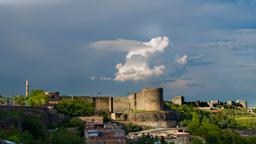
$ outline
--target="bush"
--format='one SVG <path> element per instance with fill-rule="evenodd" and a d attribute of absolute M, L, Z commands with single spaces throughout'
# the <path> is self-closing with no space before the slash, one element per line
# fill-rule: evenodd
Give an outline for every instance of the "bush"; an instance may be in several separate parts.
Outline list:
<path fill-rule="evenodd" d="M 57 105 L 56 106 L 57 111 L 61 113 L 63 113 L 71 117 L 76 116 L 89 116 L 94 114 L 95 112 L 95 104 L 93 102 L 89 102 L 85 100 L 81 99 L 63 99 L 65 100 L 61 100 L 59 104 Z"/>
<path fill-rule="evenodd" d="M 142 130 L 142 128 L 140 126 L 134 125 L 131 123 L 130 123 L 126 125 L 125 128 L 127 132 L 137 132 Z"/>

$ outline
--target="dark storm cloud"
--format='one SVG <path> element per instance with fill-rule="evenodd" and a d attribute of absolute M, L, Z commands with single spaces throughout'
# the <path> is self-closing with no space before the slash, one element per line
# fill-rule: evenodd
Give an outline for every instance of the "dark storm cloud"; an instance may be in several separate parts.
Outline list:
<path fill-rule="evenodd" d="M 0 0 L 0 87 L 0 94 L 7 95 L 13 95 L 17 93 L 24 93 L 24 87 L 25 79 L 29 79 L 31 83 L 31 88 L 37 88 L 49 90 L 58 90 L 62 93 L 80 95 L 93 94 L 100 92 L 104 94 L 127 95 L 129 91 L 135 91 L 146 86 L 165 86 L 165 95 L 169 97 L 175 95 L 206 96 L 210 99 L 217 95 L 223 95 L 223 100 L 228 95 L 238 96 L 247 95 L 252 102 L 256 101 L 253 97 L 254 93 L 255 78 L 253 70 L 249 70 L 240 64 L 247 65 L 254 65 L 255 57 L 250 53 L 254 53 L 255 39 L 255 2 L 251 0 L 246 1 L 238 0 L 213 1 L 197 0 L 188 1 L 182 0 L 164 0 L 149 2 L 145 0 L 139 1 L 122 1 L 112 0 L 108 1 L 58 0 L 51 1 L 39 0 Z M 126 39 L 138 41 L 147 41 L 153 37 L 168 35 L 174 46 L 167 50 L 156 63 L 164 63 L 167 72 L 162 76 L 135 83 L 131 82 L 122 83 L 100 79 L 113 78 L 115 73 L 115 65 L 125 59 L 125 52 L 106 51 L 102 52 L 89 48 L 89 44 L 98 41 L 105 40 Z M 186 65 L 178 66 L 175 60 L 175 55 L 185 55 L 189 57 Z M 190 59 L 201 54 L 205 57 L 195 59 Z M 91 80 L 91 76 L 95 76 L 99 79 Z M 183 85 L 187 88 L 180 89 Z"/>

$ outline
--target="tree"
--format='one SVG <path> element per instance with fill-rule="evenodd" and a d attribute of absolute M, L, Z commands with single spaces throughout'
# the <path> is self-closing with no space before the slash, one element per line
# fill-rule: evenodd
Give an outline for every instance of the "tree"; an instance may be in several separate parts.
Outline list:
<path fill-rule="evenodd" d="M 42 106 L 47 104 L 48 100 L 48 96 L 45 95 L 43 90 L 32 90 L 29 96 L 28 97 L 27 101 L 28 105 L 33 106 Z"/>
<path fill-rule="evenodd" d="M 22 132 L 16 128 L 10 128 L 12 129 L 4 130 L 0 130 L 0 137 L 1 139 L 5 139 L 16 142 L 16 143 L 20 143 L 29 144 L 34 143 L 32 142 L 36 140 L 33 139 L 33 136 L 27 131 Z"/>
<path fill-rule="evenodd" d="M 95 104 L 92 102 L 87 101 L 83 99 L 63 99 L 65 100 L 61 100 L 56 106 L 57 111 L 61 113 L 63 113 L 72 117 L 75 116 L 84 116 L 93 115 L 95 111 Z"/>
<path fill-rule="evenodd" d="M 85 139 L 76 134 L 69 131 L 65 128 L 60 128 L 55 132 L 52 133 L 54 134 L 50 134 L 51 139 L 50 140 L 52 144 L 83 144 L 85 143 Z"/>
<path fill-rule="evenodd" d="M 143 129 L 139 126 L 131 124 L 133 123 L 127 123 L 129 124 L 125 125 L 125 128 L 127 132 L 137 132 L 142 130 Z"/>
<path fill-rule="evenodd" d="M 22 122 L 22 126 L 23 130 L 28 131 L 29 131 L 32 136 L 36 139 L 38 139 L 42 137 L 44 137 L 45 133 L 46 133 L 46 129 L 43 125 L 41 121 L 37 118 L 34 117 L 30 115 L 26 115 L 26 118 L 23 118 Z"/>
<path fill-rule="evenodd" d="M 191 133 L 195 133 L 200 126 L 200 122 L 199 115 L 195 112 L 194 111 L 192 119 L 189 124 L 188 127 L 188 128 Z"/>
<path fill-rule="evenodd" d="M 26 98 L 25 97 L 20 95 L 16 95 L 13 99 L 15 104 L 18 105 L 25 105 L 26 103 Z"/>

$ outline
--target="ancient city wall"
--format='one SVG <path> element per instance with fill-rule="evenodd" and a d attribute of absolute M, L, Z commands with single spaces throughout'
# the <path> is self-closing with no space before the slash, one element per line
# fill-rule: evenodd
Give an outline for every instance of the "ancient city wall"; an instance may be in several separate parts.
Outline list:
<path fill-rule="evenodd" d="M 109 98 L 111 97 L 95 97 L 95 108 L 96 112 L 109 112 Z"/>
<path fill-rule="evenodd" d="M 134 93 L 128 96 L 129 103 L 129 106 L 130 110 L 136 110 L 136 104 L 137 106 L 136 102 L 137 100 L 136 99 L 137 95 L 138 94 Z"/>
<path fill-rule="evenodd" d="M 115 97 L 107 96 L 103 97 L 99 96 L 100 97 L 80 96 L 74 96 L 69 97 L 65 96 L 61 97 L 61 99 L 67 98 L 71 98 L 75 99 L 77 98 L 81 98 L 87 101 L 95 102 L 95 108 L 96 112 L 127 112 L 130 110 L 154 111 L 159 111 L 163 110 L 163 89 L 161 88 L 147 88 L 140 91 L 142 92 L 132 94 L 128 96 L 113 96 Z"/>
<path fill-rule="evenodd" d="M 120 112 L 128 112 L 130 108 L 130 105 L 128 97 L 120 96 L 116 97 L 113 97 L 113 112 L 117 113 Z"/>
<path fill-rule="evenodd" d="M 153 111 L 159 111 L 163 110 L 163 89 L 161 88 L 155 88 L 157 89 L 149 88 L 145 88 L 147 89 L 143 89 L 141 92 L 137 93 L 136 98 L 136 110 Z"/>

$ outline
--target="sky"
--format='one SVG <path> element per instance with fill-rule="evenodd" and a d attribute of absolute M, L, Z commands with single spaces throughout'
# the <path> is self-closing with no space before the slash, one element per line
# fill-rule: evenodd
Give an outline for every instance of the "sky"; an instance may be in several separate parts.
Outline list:
<path fill-rule="evenodd" d="M 131 0 L 127 1 L 113 0 L 104 1 L 100 0 L 0 0 L 0 95 L 9 96 L 18 94 L 25 95 L 25 80 L 29 80 L 31 89 L 41 89 L 49 91 L 58 91 L 63 95 L 103 95 L 126 96 L 130 93 L 148 87 L 164 87 L 164 100 L 168 100 L 177 95 L 184 95 L 186 100 L 234 100 L 238 99 L 247 100 L 249 105 L 255 106 L 256 102 L 256 4 L 255 0 L 160 0 L 156 1 L 140 0 Z"/>

